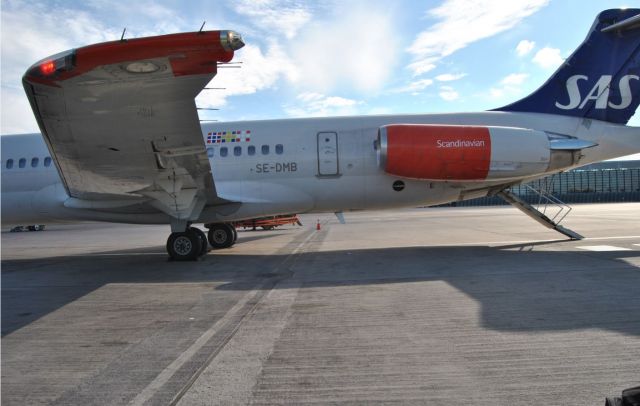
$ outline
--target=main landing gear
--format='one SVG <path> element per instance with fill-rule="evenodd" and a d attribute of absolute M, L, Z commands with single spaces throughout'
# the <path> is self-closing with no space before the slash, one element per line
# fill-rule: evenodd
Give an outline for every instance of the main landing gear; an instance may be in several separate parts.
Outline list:
<path fill-rule="evenodd" d="M 192 261 L 207 253 L 207 240 L 204 232 L 197 228 L 193 227 L 189 227 L 185 232 L 172 232 L 168 238 L 166 248 L 171 259 L 178 261 Z"/>
<path fill-rule="evenodd" d="M 236 228 L 232 225 L 227 223 L 217 223 L 213 224 L 208 224 L 204 225 L 209 229 L 208 234 L 208 238 L 210 246 L 215 249 L 228 248 L 234 245 L 237 239 L 237 232 Z"/>
<path fill-rule="evenodd" d="M 186 231 L 180 232 L 172 232 L 167 240 L 166 249 L 171 259 L 177 261 L 191 261 L 196 260 L 207 253 L 209 244 L 214 248 L 229 248 L 237 241 L 237 232 L 234 226 L 226 223 L 216 223 L 214 224 L 206 224 L 205 227 L 209 228 L 208 235 L 208 239 L 204 232 L 198 228 L 189 226 Z"/>

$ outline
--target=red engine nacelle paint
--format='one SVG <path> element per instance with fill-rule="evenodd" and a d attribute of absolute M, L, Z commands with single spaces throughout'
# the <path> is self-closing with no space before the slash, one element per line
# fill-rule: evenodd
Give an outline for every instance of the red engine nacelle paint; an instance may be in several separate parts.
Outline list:
<path fill-rule="evenodd" d="M 489 129 L 485 127 L 469 126 L 402 124 L 381 127 L 379 137 L 379 156 L 384 170 L 388 173 L 400 177 L 427 180 L 486 180 L 489 171 L 491 156 L 491 138 Z"/>

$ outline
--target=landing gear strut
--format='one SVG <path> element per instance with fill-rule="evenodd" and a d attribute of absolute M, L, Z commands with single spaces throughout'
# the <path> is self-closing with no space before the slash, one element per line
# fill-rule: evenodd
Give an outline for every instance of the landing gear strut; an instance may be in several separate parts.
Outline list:
<path fill-rule="evenodd" d="M 224 223 L 207 224 L 206 226 L 209 228 L 208 235 L 209 244 L 215 249 L 228 248 L 232 246 L 236 242 L 237 238 L 237 232 L 234 226 L 230 224 Z"/>
<path fill-rule="evenodd" d="M 199 229 L 194 227 L 189 227 L 185 232 L 172 232 L 168 238 L 166 247 L 169 255 L 172 260 L 181 261 L 191 261 L 195 260 L 199 257 L 206 254 L 208 248 L 207 243 L 207 239 L 205 233 Z"/>

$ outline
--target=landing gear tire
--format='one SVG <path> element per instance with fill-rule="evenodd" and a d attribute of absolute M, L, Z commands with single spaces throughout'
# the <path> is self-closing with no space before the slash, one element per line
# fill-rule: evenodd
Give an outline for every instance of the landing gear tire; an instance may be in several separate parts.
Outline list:
<path fill-rule="evenodd" d="M 233 225 L 231 225 L 233 232 L 233 238 L 232 247 L 235 244 L 238 238 L 238 233 L 236 227 Z"/>
<path fill-rule="evenodd" d="M 201 245 L 200 251 L 198 255 L 198 256 L 202 256 L 206 254 L 208 251 L 208 243 L 207 238 L 205 234 L 201 229 L 194 227 L 190 227 L 189 230 L 197 235 L 200 241 Z"/>
<path fill-rule="evenodd" d="M 218 224 L 214 224 L 209 228 L 208 235 L 209 244 L 215 249 L 228 248 L 232 246 L 237 238 L 237 233 L 234 226 L 223 223 Z"/>
<path fill-rule="evenodd" d="M 184 232 L 177 232 L 171 233 L 167 241 L 167 246 L 166 244 L 167 251 L 171 259 L 177 261 L 192 261 L 197 259 L 202 249 L 201 239 L 196 232 L 195 233 L 190 229 Z"/>

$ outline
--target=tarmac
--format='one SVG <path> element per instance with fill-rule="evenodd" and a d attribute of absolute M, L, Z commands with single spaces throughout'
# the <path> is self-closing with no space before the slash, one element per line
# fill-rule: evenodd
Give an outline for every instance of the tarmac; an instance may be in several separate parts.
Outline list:
<path fill-rule="evenodd" d="M 354 404 L 505 405 L 602 405 L 606 396 L 619 396 L 622 389 L 640 384 L 640 203 L 575 206 L 563 224 L 588 238 L 572 242 L 509 207 L 467 208 L 428 208 L 378 212 L 345 213 L 346 224 L 340 224 L 332 214 L 300 216 L 304 226 L 288 226 L 269 231 L 239 231 L 239 242 L 228 250 L 212 251 L 196 263 L 169 262 L 164 247 L 170 227 L 103 224 L 50 225 L 44 232 L 2 233 L 2 405 L 71 405 Z"/>

